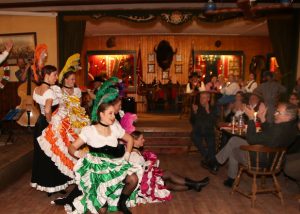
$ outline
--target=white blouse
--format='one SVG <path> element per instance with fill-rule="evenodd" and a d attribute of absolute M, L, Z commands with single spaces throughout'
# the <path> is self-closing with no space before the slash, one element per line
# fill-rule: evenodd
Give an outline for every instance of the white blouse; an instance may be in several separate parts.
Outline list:
<path fill-rule="evenodd" d="M 143 156 L 136 152 L 131 152 L 129 160 L 130 164 L 131 163 L 137 164 L 141 166 L 144 166 L 145 162 L 145 160 Z"/>
<path fill-rule="evenodd" d="M 59 102 L 59 100 L 54 91 L 50 88 L 46 90 L 43 95 L 40 95 L 35 92 L 35 90 L 34 89 L 33 96 L 33 100 L 40 105 L 41 114 L 45 115 L 45 108 L 46 100 L 51 99 L 53 100 L 52 105 L 53 106 L 58 104 Z"/>
<path fill-rule="evenodd" d="M 63 103 L 64 102 L 62 98 L 64 95 L 67 96 L 75 96 L 79 98 L 81 98 L 81 91 L 78 87 L 74 88 L 74 93 L 71 95 L 68 94 L 64 92 L 65 91 L 58 86 L 56 85 L 53 86 L 51 86 L 51 88 L 54 92 L 55 93 L 57 98 L 59 98 L 60 103 Z"/>
<path fill-rule="evenodd" d="M 80 138 L 90 146 L 94 148 L 99 148 L 105 146 L 117 147 L 118 143 L 118 139 L 123 137 L 125 135 L 125 131 L 118 123 L 114 123 L 114 124 L 110 126 L 111 131 L 111 135 L 107 136 L 103 136 L 99 133 L 94 125 L 83 127 L 79 136 Z"/>

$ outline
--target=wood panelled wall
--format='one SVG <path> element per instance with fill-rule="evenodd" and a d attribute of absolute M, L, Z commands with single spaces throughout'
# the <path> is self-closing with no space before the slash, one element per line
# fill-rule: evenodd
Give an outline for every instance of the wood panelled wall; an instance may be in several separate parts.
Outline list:
<path fill-rule="evenodd" d="M 84 75 L 86 66 L 85 62 L 86 58 L 86 52 L 90 50 L 136 50 L 138 54 L 139 45 L 141 49 L 143 68 L 143 80 L 147 83 L 151 82 L 155 77 L 163 83 L 168 80 L 162 80 L 162 73 L 156 62 L 155 69 L 155 73 L 147 73 L 147 55 L 154 52 L 154 48 L 161 40 L 165 40 L 169 41 L 174 50 L 177 49 L 177 53 L 182 55 L 183 69 L 183 73 L 179 74 L 175 74 L 175 56 L 169 72 L 173 82 L 177 81 L 182 84 L 185 84 L 188 80 L 188 69 L 192 43 L 194 44 L 194 50 L 213 50 L 220 51 L 224 50 L 229 51 L 244 51 L 246 64 L 245 67 L 245 76 L 246 78 L 249 71 L 249 67 L 252 57 L 256 55 L 265 55 L 268 53 L 272 52 L 271 44 L 268 37 L 257 37 L 235 36 L 189 36 L 191 35 L 181 36 L 168 35 L 164 36 L 161 35 L 157 36 L 116 36 L 116 46 L 112 48 L 106 48 L 106 42 L 109 37 L 110 36 L 85 37 L 82 54 L 83 69 L 79 76 L 78 83 L 83 86 L 85 79 L 85 75 Z M 217 48 L 214 46 L 216 40 L 220 40 L 222 42 L 221 47 Z"/>

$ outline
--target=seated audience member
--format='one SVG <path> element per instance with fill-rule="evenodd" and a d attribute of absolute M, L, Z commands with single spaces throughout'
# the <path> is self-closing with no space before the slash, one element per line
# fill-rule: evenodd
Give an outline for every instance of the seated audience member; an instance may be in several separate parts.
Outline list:
<path fill-rule="evenodd" d="M 299 97 L 297 93 L 292 93 L 289 98 L 289 103 L 293 104 L 297 106 L 298 106 L 299 109 L 299 104 L 300 100 Z"/>
<path fill-rule="evenodd" d="M 253 93 L 254 89 L 257 88 L 256 76 L 254 73 L 249 73 L 249 77 L 248 81 L 244 84 L 243 88 L 243 92 L 246 93 Z"/>
<path fill-rule="evenodd" d="M 229 103 L 234 102 L 236 93 L 240 90 L 240 87 L 238 83 L 236 82 L 233 74 L 229 74 L 228 77 L 228 81 L 225 86 L 226 87 L 222 87 L 221 92 L 223 95 L 218 101 L 218 102 L 220 105 L 224 105 Z"/>
<path fill-rule="evenodd" d="M 224 181 L 224 186 L 232 187 L 233 184 L 238 172 L 238 167 L 239 163 L 245 164 L 246 160 L 246 152 L 239 149 L 241 145 L 255 145 L 255 144 L 268 146 L 271 147 L 289 147 L 295 139 L 298 132 L 297 123 L 296 121 L 297 117 L 297 106 L 287 103 L 280 103 L 277 108 L 274 114 L 274 123 L 270 124 L 266 122 L 266 109 L 262 110 L 257 113 L 258 118 L 262 121 L 262 128 L 261 132 L 257 133 L 254 120 L 255 111 L 249 107 L 245 107 L 244 111 L 247 115 L 249 119 L 248 124 L 246 135 L 246 139 L 238 137 L 232 137 L 223 149 L 216 155 L 214 160 L 207 165 L 207 166 L 211 173 L 217 173 L 219 164 L 224 164 L 228 158 L 229 160 L 228 175 L 228 179 Z"/>
<path fill-rule="evenodd" d="M 254 93 L 253 93 L 251 94 L 250 94 L 248 102 L 250 108 L 253 109 L 254 109 L 255 112 L 258 112 L 262 105 L 263 107 L 264 105 L 262 98 L 258 95 Z"/>
<path fill-rule="evenodd" d="M 300 115 L 300 99 L 297 93 L 292 93 L 289 98 L 289 103 L 296 105 L 298 108 L 298 119 Z M 300 123 L 298 123 L 298 127 L 300 127 Z"/>
<path fill-rule="evenodd" d="M 231 122 L 233 118 L 233 117 L 237 118 L 241 115 L 243 115 L 244 118 L 243 104 L 244 106 L 244 96 L 243 92 L 240 91 L 236 93 L 235 97 L 235 101 L 233 103 L 229 103 L 224 113 L 225 118 L 225 122 Z M 244 119 L 246 119 L 245 117 Z"/>
<path fill-rule="evenodd" d="M 193 72 L 190 77 L 189 80 L 189 81 L 186 87 L 186 93 L 190 93 L 202 91 L 205 91 L 205 87 L 204 83 L 200 80 L 200 76 L 196 73 L 198 72 Z"/>
<path fill-rule="evenodd" d="M 219 93 L 221 88 L 220 87 L 221 85 L 217 78 L 217 76 L 212 76 L 210 82 L 207 83 L 205 87 L 207 89 L 205 90 L 211 92 L 215 93 Z"/>
<path fill-rule="evenodd" d="M 200 94 L 199 105 L 192 104 L 192 111 L 190 121 L 192 125 L 192 140 L 195 145 L 201 153 L 203 160 L 203 162 L 207 162 L 214 157 L 216 149 L 215 142 L 215 129 L 217 117 L 216 109 L 210 105 L 210 96 L 209 92 L 201 92 Z M 204 139 L 207 147 L 202 144 Z"/>

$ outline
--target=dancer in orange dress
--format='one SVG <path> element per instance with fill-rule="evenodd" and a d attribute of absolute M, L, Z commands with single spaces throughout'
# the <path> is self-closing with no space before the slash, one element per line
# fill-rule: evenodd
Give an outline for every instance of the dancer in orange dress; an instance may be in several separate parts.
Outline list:
<path fill-rule="evenodd" d="M 90 124 L 89 117 L 85 113 L 85 109 L 80 106 L 81 90 L 75 86 L 75 73 L 78 69 L 77 66 L 80 58 L 80 54 L 73 54 L 67 61 L 65 66 L 59 76 L 59 82 L 62 87 L 54 86 L 51 87 L 59 99 L 59 108 L 54 112 L 48 127 L 44 130 L 42 134 L 38 139 L 39 144 L 41 148 L 51 159 L 62 173 L 73 179 L 74 177 L 73 167 L 77 161 L 75 158 L 68 153 L 68 148 L 72 142 L 76 140 L 81 129 L 82 128 Z"/>

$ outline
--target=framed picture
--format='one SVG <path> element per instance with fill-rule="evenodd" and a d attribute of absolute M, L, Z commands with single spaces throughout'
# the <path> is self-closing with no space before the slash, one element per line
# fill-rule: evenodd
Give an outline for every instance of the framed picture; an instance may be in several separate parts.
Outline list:
<path fill-rule="evenodd" d="M 148 73 L 155 73 L 155 64 L 148 64 Z"/>
<path fill-rule="evenodd" d="M 177 64 L 176 66 L 175 64 L 175 73 L 182 73 L 182 65 L 181 64 Z"/>
<path fill-rule="evenodd" d="M 153 62 L 154 64 L 155 60 L 155 56 L 154 53 L 149 53 L 148 56 L 148 62 L 152 62 L 151 63 Z"/>
<path fill-rule="evenodd" d="M 0 34 L 0 52 L 4 51 L 5 49 L 4 43 L 11 40 L 13 43 L 13 47 L 7 60 L 8 65 L 16 65 L 18 57 L 22 57 L 27 61 L 34 58 L 34 54 L 36 43 L 36 33 L 34 32 L 30 32 L 28 33 L 7 34 Z"/>
<path fill-rule="evenodd" d="M 169 72 L 167 71 L 163 71 L 162 74 L 162 79 L 169 79 Z"/>
<path fill-rule="evenodd" d="M 175 57 L 175 61 L 178 62 L 182 62 L 182 58 L 181 54 L 176 54 Z"/>

